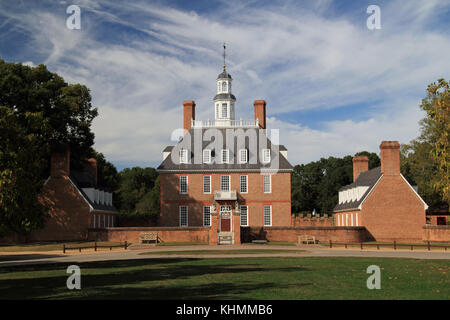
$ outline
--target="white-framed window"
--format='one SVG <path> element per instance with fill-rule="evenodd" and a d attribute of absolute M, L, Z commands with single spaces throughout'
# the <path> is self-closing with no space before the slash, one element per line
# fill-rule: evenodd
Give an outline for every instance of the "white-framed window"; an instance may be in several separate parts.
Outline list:
<path fill-rule="evenodd" d="M 222 91 L 225 92 L 227 91 L 227 82 L 225 81 L 223 82 L 222 83 Z"/>
<path fill-rule="evenodd" d="M 271 226 L 272 224 L 272 206 L 270 205 L 264 205 L 263 212 L 263 218 L 264 226 Z"/>
<path fill-rule="evenodd" d="M 222 175 L 220 178 L 220 185 L 221 191 L 230 191 L 230 176 L 228 175 Z"/>
<path fill-rule="evenodd" d="M 207 163 L 207 164 L 211 163 L 211 150 L 209 149 L 204 149 L 203 152 L 203 163 Z"/>
<path fill-rule="evenodd" d="M 179 223 L 180 227 L 187 227 L 188 225 L 188 206 L 179 206 Z"/>
<path fill-rule="evenodd" d="M 271 159 L 270 149 L 263 149 L 262 154 L 264 164 L 265 163 L 270 163 Z"/>
<path fill-rule="evenodd" d="M 179 180 L 180 188 L 179 186 L 180 194 L 187 194 L 188 192 L 188 176 L 180 176 L 180 182 Z"/>
<path fill-rule="evenodd" d="M 271 193 L 271 175 L 263 175 L 263 192 L 266 193 Z"/>
<path fill-rule="evenodd" d="M 203 209 L 203 226 L 211 226 L 211 219 L 210 210 L 210 206 L 204 206 Z"/>
<path fill-rule="evenodd" d="M 221 159 L 223 164 L 228 164 L 229 162 L 229 150 L 227 149 L 222 149 L 221 152 Z"/>
<path fill-rule="evenodd" d="M 239 162 L 242 163 L 247 163 L 248 161 L 248 150 L 246 149 L 243 149 L 239 150 Z"/>
<path fill-rule="evenodd" d="M 241 205 L 240 208 L 240 216 L 241 226 L 248 226 L 248 206 L 245 205 Z"/>
<path fill-rule="evenodd" d="M 240 178 L 240 193 L 247 193 L 248 191 L 248 176 L 246 175 L 241 175 Z"/>
<path fill-rule="evenodd" d="M 182 149 L 179 151 L 180 159 L 180 163 L 183 164 L 187 164 L 188 162 L 188 150 L 186 149 Z"/>
<path fill-rule="evenodd" d="M 226 103 L 222 103 L 222 118 L 227 118 L 228 116 L 228 110 L 227 105 Z"/>
<path fill-rule="evenodd" d="M 216 114 L 216 118 L 220 118 L 219 113 L 219 104 L 216 104 L 216 109 L 215 107 Z"/>
<path fill-rule="evenodd" d="M 211 177 L 210 175 L 207 175 L 203 176 L 203 193 L 208 194 L 212 193 L 211 192 Z"/>
<path fill-rule="evenodd" d="M 356 218 L 355 225 L 355 226 L 359 226 L 358 215 L 358 213 L 356 213 L 355 220 Z"/>

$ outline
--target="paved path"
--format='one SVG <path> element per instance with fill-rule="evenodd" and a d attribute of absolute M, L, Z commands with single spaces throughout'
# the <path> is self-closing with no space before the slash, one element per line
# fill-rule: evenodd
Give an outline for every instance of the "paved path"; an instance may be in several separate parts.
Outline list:
<path fill-rule="evenodd" d="M 416 251 L 396 250 L 398 251 L 382 250 L 378 251 L 374 250 L 344 249 L 331 249 L 319 246 L 301 246 L 297 247 L 291 246 L 249 245 L 237 246 L 207 246 L 198 245 L 194 246 L 151 247 L 135 250 L 125 250 L 117 249 L 112 251 L 94 252 L 85 252 L 81 254 L 63 254 L 59 252 L 9 253 L 0 253 L 0 267 L 21 265 L 40 264 L 58 263 L 73 264 L 85 262 L 121 260 L 148 259 L 157 259 L 162 258 L 166 259 L 189 258 L 235 258 L 258 257 L 364 257 L 368 258 L 373 257 L 398 258 L 433 259 L 443 259 L 450 260 L 450 252 Z M 182 251 L 205 250 L 228 250 L 230 249 L 250 250 L 259 249 L 268 249 L 292 251 L 303 250 L 308 251 L 303 253 L 291 253 L 287 252 L 270 254 L 266 253 L 256 254 L 230 254 L 224 255 L 216 254 L 182 255 L 184 254 L 170 255 L 158 254 L 146 255 L 140 255 L 144 252 Z"/>

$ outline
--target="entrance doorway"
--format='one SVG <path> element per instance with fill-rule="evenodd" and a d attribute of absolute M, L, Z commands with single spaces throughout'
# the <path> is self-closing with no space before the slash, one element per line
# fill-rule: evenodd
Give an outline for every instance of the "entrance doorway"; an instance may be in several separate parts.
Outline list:
<path fill-rule="evenodd" d="M 231 232 L 231 225 L 232 211 L 231 206 L 227 205 L 223 206 L 220 206 L 220 231 L 223 232 Z"/>

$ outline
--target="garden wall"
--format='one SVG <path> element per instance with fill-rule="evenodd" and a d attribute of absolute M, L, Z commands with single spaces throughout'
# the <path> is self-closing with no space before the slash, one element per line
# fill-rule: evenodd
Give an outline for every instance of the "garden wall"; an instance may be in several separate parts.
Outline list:
<path fill-rule="evenodd" d="M 439 226 L 431 225 L 427 225 L 423 227 L 423 240 L 425 241 L 446 242 L 450 242 L 450 225 L 444 226 L 446 225 Z"/>
<path fill-rule="evenodd" d="M 181 228 L 177 227 L 121 227 L 119 228 L 89 229 L 88 232 L 90 241 L 114 241 L 121 242 L 126 241 L 132 243 L 140 243 L 140 234 L 147 232 L 158 232 L 158 242 L 209 242 L 209 227 L 185 227 Z"/>
<path fill-rule="evenodd" d="M 243 242 L 249 242 L 256 239 L 261 240 L 291 242 L 297 242 L 297 237 L 301 235 L 309 235 L 314 237 L 321 242 L 327 242 L 331 240 L 335 242 L 347 242 L 345 243 L 370 241 L 374 239 L 364 227 L 344 227 L 298 226 L 296 227 L 252 227 L 242 228 L 241 232 L 242 236 Z"/>

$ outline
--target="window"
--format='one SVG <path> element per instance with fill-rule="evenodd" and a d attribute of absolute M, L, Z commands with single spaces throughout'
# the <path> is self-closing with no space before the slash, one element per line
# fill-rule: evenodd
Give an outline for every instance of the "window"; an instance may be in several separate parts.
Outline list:
<path fill-rule="evenodd" d="M 265 163 L 269 163 L 271 160 L 270 149 L 263 149 L 263 162 Z"/>
<path fill-rule="evenodd" d="M 222 106 L 222 118 L 227 118 L 228 116 L 227 104 L 225 103 L 223 103 Z"/>
<path fill-rule="evenodd" d="M 211 163 L 211 150 L 207 149 L 203 150 L 203 163 Z"/>
<path fill-rule="evenodd" d="M 222 149 L 222 163 L 225 164 L 229 163 L 229 150 L 227 149 Z"/>
<path fill-rule="evenodd" d="M 230 176 L 228 175 L 222 175 L 220 181 L 220 183 L 221 191 L 230 191 Z"/>
<path fill-rule="evenodd" d="M 263 175 L 263 192 L 266 193 L 271 193 L 271 176 L 269 175 Z"/>
<path fill-rule="evenodd" d="M 181 206 L 180 205 L 179 210 L 180 218 L 179 216 L 180 227 L 187 227 L 188 225 L 188 207 L 186 206 Z"/>
<path fill-rule="evenodd" d="M 203 225 L 206 226 L 211 226 L 211 219 L 210 210 L 210 206 L 204 206 L 203 209 Z"/>
<path fill-rule="evenodd" d="M 211 176 L 207 175 L 203 176 L 203 193 L 209 194 L 210 192 L 211 194 Z"/>
<path fill-rule="evenodd" d="M 188 150 L 186 149 L 181 149 L 180 152 L 180 163 L 183 164 L 187 164 L 188 162 Z"/>
<path fill-rule="evenodd" d="M 263 219 L 264 225 L 265 226 L 271 226 L 272 224 L 272 206 L 270 205 L 264 205 Z"/>
<path fill-rule="evenodd" d="M 219 104 L 216 104 L 215 113 L 216 111 L 216 119 L 220 117 L 219 114 Z"/>
<path fill-rule="evenodd" d="M 227 82 L 223 81 L 225 82 L 222 82 L 222 91 L 225 92 L 227 91 Z"/>
<path fill-rule="evenodd" d="M 240 207 L 240 216 L 241 226 L 248 226 L 248 206 L 243 205 L 241 206 Z"/>
<path fill-rule="evenodd" d="M 180 194 L 187 194 L 188 192 L 188 176 L 180 176 Z"/>
<path fill-rule="evenodd" d="M 96 226 L 96 216 L 94 213 L 93 218 L 93 227 L 95 230 Z"/>
<path fill-rule="evenodd" d="M 247 163 L 248 159 L 248 150 L 246 149 L 241 149 L 239 152 L 239 159 L 240 163 Z"/>
<path fill-rule="evenodd" d="M 243 193 L 247 193 L 248 191 L 248 176 L 246 175 L 241 175 L 240 178 L 240 192 Z"/>

